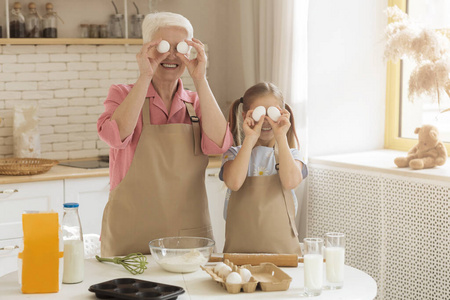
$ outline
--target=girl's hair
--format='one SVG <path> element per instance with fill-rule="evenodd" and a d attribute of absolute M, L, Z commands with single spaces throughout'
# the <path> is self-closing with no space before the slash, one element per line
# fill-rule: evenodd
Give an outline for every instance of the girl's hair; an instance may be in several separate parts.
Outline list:
<path fill-rule="evenodd" d="M 183 16 L 179 14 L 168 12 L 157 12 L 146 15 L 142 25 L 143 41 L 144 44 L 152 40 L 154 35 L 160 28 L 167 27 L 179 27 L 183 28 L 187 31 L 189 41 L 193 36 L 193 29 L 192 25 L 188 19 Z"/>
<path fill-rule="evenodd" d="M 299 144 L 297 135 L 295 129 L 295 124 L 292 110 L 289 105 L 285 103 L 281 91 L 273 83 L 267 82 L 261 82 L 251 87 L 245 92 L 243 97 L 234 101 L 230 109 L 229 114 L 230 129 L 233 135 L 235 146 L 241 145 L 244 137 L 244 134 L 242 128 L 242 121 L 241 112 L 247 113 L 251 104 L 257 98 L 270 94 L 279 100 L 279 104 L 281 108 L 285 108 L 290 114 L 290 120 L 291 125 L 287 133 L 288 143 L 290 148 L 298 148 Z"/>

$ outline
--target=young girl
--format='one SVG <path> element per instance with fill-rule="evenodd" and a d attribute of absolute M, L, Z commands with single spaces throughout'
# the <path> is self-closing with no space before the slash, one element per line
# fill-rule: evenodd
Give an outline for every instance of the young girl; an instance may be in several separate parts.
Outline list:
<path fill-rule="evenodd" d="M 295 130 L 293 117 L 290 107 L 284 103 L 283 96 L 277 87 L 271 83 L 262 82 L 253 86 L 246 91 L 243 97 L 235 101 L 232 105 L 229 116 L 230 126 L 234 136 L 237 147 L 232 147 L 224 153 L 220 177 L 228 187 L 227 197 L 225 202 L 226 238 L 223 252 L 258 253 L 293 253 L 300 254 L 298 235 L 295 223 L 295 213 L 297 209 L 297 200 L 293 191 L 308 174 L 306 166 L 300 159 L 300 155 L 297 147 L 298 141 Z M 281 115 L 277 121 L 273 121 L 269 116 L 263 114 L 257 122 L 252 117 L 253 111 L 259 106 L 263 106 L 266 110 L 272 106 L 276 107 Z M 242 106 L 242 112 L 243 122 L 242 126 L 244 137 L 242 142 L 242 131 L 237 121 L 239 106 Z"/>

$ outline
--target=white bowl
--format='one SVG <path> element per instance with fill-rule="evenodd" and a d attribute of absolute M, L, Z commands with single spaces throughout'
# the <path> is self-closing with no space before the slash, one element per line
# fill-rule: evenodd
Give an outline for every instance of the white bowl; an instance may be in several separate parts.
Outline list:
<path fill-rule="evenodd" d="M 150 251 L 155 261 L 166 271 L 177 273 L 188 273 L 197 271 L 208 262 L 214 248 L 215 242 L 211 239 L 200 237 L 168 237 L 153 240 L 149 242 Z"/>

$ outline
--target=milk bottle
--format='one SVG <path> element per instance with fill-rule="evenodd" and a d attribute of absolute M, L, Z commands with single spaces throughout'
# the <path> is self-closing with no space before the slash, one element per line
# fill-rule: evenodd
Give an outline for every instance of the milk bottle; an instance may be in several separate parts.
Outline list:
<path fill-rule="evenodd" d="M 79 203 L 64 203 L 64 215 L 62 223 L 62 227 L 64 243 L 64 260 L 63 283 L 78 283 L 84 280 L 84 248 L 82 231 L 78 211 Z"/>

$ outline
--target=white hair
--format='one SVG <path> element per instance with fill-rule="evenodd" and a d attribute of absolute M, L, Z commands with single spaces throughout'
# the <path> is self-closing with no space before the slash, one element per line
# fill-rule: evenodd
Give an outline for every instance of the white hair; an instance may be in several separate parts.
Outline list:
<path fill-rule="evenodd" d="M 157 12 L 146 15 L 142 25 L 143 41 L 144 44 L 152 40 L 154 35 L 160 28 L 167 27 L 180 27 L 186 29 L 188 35 L 188 39 L 192 39 L 193 35 L 193 29 L 192 25 L 188 19 L 183 16 L 179 14 L 168 12 Z"/>

